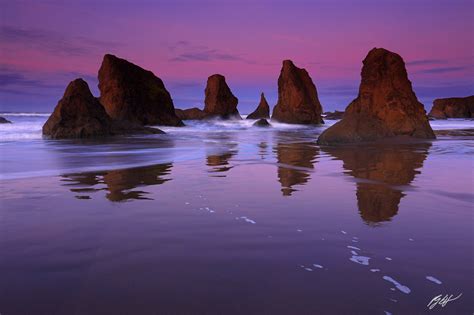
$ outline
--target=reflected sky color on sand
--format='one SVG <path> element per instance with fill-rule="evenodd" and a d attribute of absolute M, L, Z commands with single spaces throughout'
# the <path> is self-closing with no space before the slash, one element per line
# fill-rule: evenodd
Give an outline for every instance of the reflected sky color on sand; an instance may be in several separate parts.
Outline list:
<path fill-rule="evenodd" d="M 442 309 L 449 314 L 472 313 L 472 238 L 474 130 L 472 121 L 456 120 L 432 122 L 439 136 L 437 141 L 405 145 L 322 147 L 316 145 L 317 135 L 328 126 L 310 127 L 276 124 L 270 129 L 251 127 L 252 122 L 193 122 L 182 128 L 166 128 L 167 135 L 115 138 L 90 141 L 48 141 L 39 139 L 35 128 L 47 117 L 23 118 L 13 117 L 12 128 L 21 128 L 22 121 L 31 129 L 14 139 L 9 131 L 1 127 L 0 234 L 0 312 L 7 314 L 54 314 L 155 313 L 192 314 L 197 310 L 210 314 L 382 314 L 386 311 L 394 314 L 423 313 L 432 298 L 442 293 L 463 296 Z"/>

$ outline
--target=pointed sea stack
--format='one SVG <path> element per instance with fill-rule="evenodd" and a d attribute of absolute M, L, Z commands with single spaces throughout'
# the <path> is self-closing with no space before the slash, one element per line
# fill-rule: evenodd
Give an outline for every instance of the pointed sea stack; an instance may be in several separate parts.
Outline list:
<path fill-rule="evenodd" d="M 211 118 L 213 117 L 217 117 L 225 119 L 230 119 L 234 118 L 241 119 L 240 115 L 237 109 L 238 100 L 232 93 L 225 80 L 225 77 L 219 74 L 214 74 L 208 78 L 206 87 L 205 92 L 205 106 L 204 111 L 207 117 Z"/>
<path fill-rule="evenodd" d="M 99 71 L 99 89 L 101 93 L 100 101 L 111 118 L 117 121 L 127 121 L 144 125 L 154 125 L 183 126 L 182 121 L 176 116 L 173 102 L 161 79 L 157 77 L 150 71 L 148 71 L 134 64 L 110 54 L 105 54 L 101 67 Z"/>
<path fill-rule="evenodd" d="M 253 126 L 260 127 L 271 127 L 271 124 L 266 120 L 268 119 L 262 118 L 258 120 L 253 124 Z"/>
<path fill-rule="evenodd" d="M 322 107 L 319 100 L 316 88 L 311 78 L 306 70 L 296 67 L 291 60 L 284 60 L 282 69 L 278 81 L 278 101 L 273 110 L 272 120 L 276 120 L 281 122 L 295 124 L 320 124 L 324 123 L 321 115 L 322 111 Z"/>
<path fill-rule="evenodd" d="M 474 118 L 474 95 L 466 97 L 458 97 L 438 99 L 434 100 L 432 108 L 428 116 L 436 119 L 459 118 Z"/>
<path fill-rule="evenodd" d="M 111 135 L 112 131 L 111 121 L 103 107 L 90 91 L 88 84 L 83 79 L 77 79 L 69 83 L 62 98 L 58 103 L 52 114 L 43 126 L 43 134 L 54 139 L 65 138 L 86 138 Z"/>
<path fill-rule="evenodd" d="M 322 133 L 318 140 L 318 144 L 326 145 L 375 141 L 389 138 L 396 139 L 434 139 L 435 135 L 429 124 L 423 105 L 418 101 L 408 77 L 403 59 L 397 54 L 382 48 L 374 48 L 368 54 L 363 63 L 358 97 L 349 104 L 342 119 Z"/>
<path fill-rule="evenodd" d="M 262 91 L 260 102 L 258 106 L 255 110 L 255 111 L 250 114 L 245 118 L 247 119 L 262 119 L 270 118 L 270 108 L 266 100 L 263 92 Z"/>

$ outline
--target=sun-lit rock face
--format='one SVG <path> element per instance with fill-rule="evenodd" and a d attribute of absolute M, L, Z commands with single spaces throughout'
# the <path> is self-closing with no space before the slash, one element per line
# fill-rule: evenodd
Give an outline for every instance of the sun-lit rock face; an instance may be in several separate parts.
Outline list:
<path fill-rule="evenodd" d="M 336 144 L 373 141 L 395 137 L 404 138 L 435 139 L 435 135 L 429 124 L 423 105 L 418 100 L 412 88 L 411 83 L 408 78 L 403 59 L 397 54 L 382 48 L 374 48 L 368 54 L 363 63 L 358 97 L 349 104 L 341 120 L 323 132 L 318 139 L 318 144 Z"/>
<path fill-rule="evenodd" d="M 438 99 L 434 100 L 432 108 L 428 116 L 437 119 L 456 118 L 474 118 L 474 95 L 466 97 L 458 97 Z"/>
<path fill-rule="evenodd" d="M 240 115 L 237 108 L 238 100 L 232 93 L 229 87 L 226 82 L 225 77 L 219 74 L 214 74 L 208 78 L 207 83 L 205 90 L 205 105 L 204 112 L 206 113 L 206 117 L 209 118 L 216 117 L 224 119 L 230 119 L 234 118 L 241 119 Z"/>
<path fill-rule="evenodd" d="M 158 125 L 179 126 L 183 125 L 182 121 L 176 116 L 173 102 L 169 93 L 166 89 L 162 80 L 153 74 L 153 73 L 125 60 L 106 53 L 99 71 L 99 89 L 101 93 L 100 101 L 105 108 L 108 114 L 113 120 L 122 121 L 127 121 L 144 125 Z"/>
<path fill-rule="evenodd" d="M 305 69 L 301 69 L 295 66 L 291 60 L 284 60 L 280 75 L 278 79 L 278 101 L 273 110 L 272 119 L 281 122 L 295 124 L 320 124 L 324 123 L 321 115 L 322 111 L 322 107 L 318 97 L 316 87 L 308 73 Z"/>

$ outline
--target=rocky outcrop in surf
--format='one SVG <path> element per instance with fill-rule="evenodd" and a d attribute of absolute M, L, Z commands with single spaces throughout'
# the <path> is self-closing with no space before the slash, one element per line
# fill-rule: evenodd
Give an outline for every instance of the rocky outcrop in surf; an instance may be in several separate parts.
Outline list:
<path fill-rule="evenodd" d="M 348 143 L 367 142 L 390 138 L 407 139 L 407 138 L 430 139 L 435 138 L 423 106 L 418 100 L 412 88 L 411 83 L 408 78 L 403 59 L 397 54 L 382 48 L 374 48 L 368 54 L 363 63 L 358 97 L 349 104 L 342 119 L 322 133 L 318 140 L 319 144 L 327 145 Z"/>
<path fill-rule="evenodd" d="M 261 94 L 260 102 L 255 111 L 250 114 L 245 118 L 247 119 L 262 119 L 270 118 L 270 108 L 268 103 L 265 98 L 263 91 Z"/>
<path fill-rule="evenodd" d="M 322 111 L 322 107 L 318 97 L 316 87 L 308 73 L 305 69 L 301 69 L 295 66 L 291 60 L 284 60 L 280 75 L 278 79 L 278 101 L 273 110 L 272 119 L 281 122 L 295 124 L 320 124 L 324 123 L 321 115 Z"/>
<path fill-rule="evenodd" d="M 100 100 L 106 111 L 111 118 L 116 121 L 126 121 L 137 124 L 151 125 L 183 126 L 182 121 L 176 116 L 174 105 L 169 92 L 165 88 L 163 81 L 151 72 L 125 60 L 106 53 L 99 71 L 99 89 L 101 93 Z"/>
<path fill-rule="evenodd" d="M 0 117 L 0 124 L 8 124 L 12 122 L 3 117 Z"/>
<path fill-rule="evenodd" d="M 436 119 L 459 118 L 474 118 L 474 95 L 466 97 L 458 97 L 438 99 L 434 100 L 432 108 L 428 116 Z"/>
<path fill-rule="evenodd" d="M 336 110 L 333 112 L 327 112 L 323 113 L 325 119 L 333 120 L 337 120 L 342 119 L 343 115 L 344 115 L 344 111 L 340 111 Z"/>
<path fill-rule="evenodd" d="M 253 126 L 262 127 L 269 127 L 272 125 L 265 119 L 264 118 L 257 120 L 254 124 L 253 122 Z"/>
<path fill-rule="evenodd" d="M 225 119 L 233 119 L 231 118 L 241 119 L 240 115 L 237 109 L 238 100 L 232 93 L 226 82 L 225 77 L 219 74 L 214 74 L 208 78 L 205 90 L 205 106 L 204 110 L 207 118 L 213 118 L 215 117 Z"/>
<path fill-rule="evenodd" d="M 62 98 L 58 103 L 53 112 L 44 125 L 42 129 L 43 135 L 47 136 L 54 139 L 75 138 L 87 138 L 109 136 L 121 134 L 138 133 L 162 133 L 162 131 L 153 128 L 149 128 L 127 122 L 114 122 L 107 114 L 105 110 L 98 100 L 92 94 L 87 83 L 81 79 L 77 79 L 69 83 Z"/>
<path fill-rule="evenodd" d="M 180 109 L 175 109 L 175 112 L 178 117 L 183 120 L 201 120 L 206 118 L 206 113 L 202 110 L 196 107 L 193 108 L 185 109 L 184 110 Z"/>

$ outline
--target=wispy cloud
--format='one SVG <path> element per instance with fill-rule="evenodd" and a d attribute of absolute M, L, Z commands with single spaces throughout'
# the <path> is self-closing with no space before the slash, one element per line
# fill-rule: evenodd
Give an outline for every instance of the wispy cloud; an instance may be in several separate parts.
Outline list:
<path fill-rule="evenodd" d="M 429 65 L 435 65 L 446 64 L 447 62 L 446 60 L 438 59 L 419 59 L 417 60 L 408 61 L 407 60 L 406 65 L 412 66 Z"/>
<path fill-rule="evenodd" d="M 451 67 L 437 67 L 433 68 L 425 69 L 418 71 L 419 73 L 434 74 L 447 73 L 451 72 L 455 72 L 464 71 L 470 68 L 470 66 L 453 66 Z"/>
<path fill-rule="evenodd" d="M 5 47 L 12 45 L 19 46 L 23 49 L 27 47 L 51 53 L 56 55 L 77 56 L 84 55 L 101 51 L 105 49 L 109 50 L 121 46 L 118 43 L 110 41 L 99 40 L 81 36 L 66 36 L 52 31 L 40 29 L 26 29 L 9 26 L 2 26 L 0 29 L 0 40 Z"/>
<path fill-rule="evenodd" d="M 239 61 L 249 63 L 254 63 L 251 61 L 246 59 L 239 55 L 225 52 L 217 49 L 210 48 L 206 46 L 200 45 L 194 45 L 187 41 L 179 41 L 168 47 L 174 56 L 175 57 L 170 58 L 170 61 L 177 62 L 182 62 L 197 61 L 202 62 L 217 61 Z"/>

